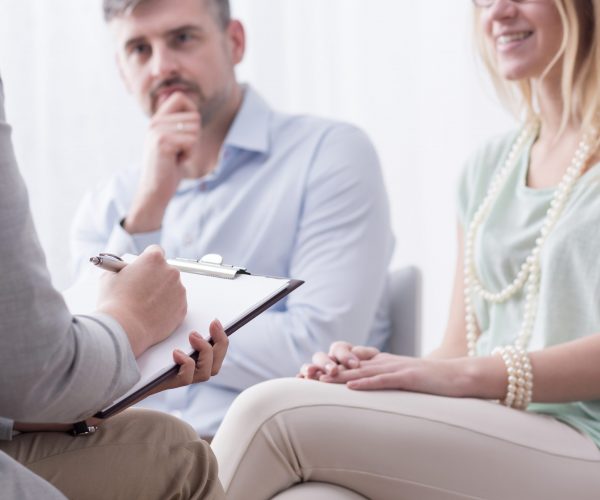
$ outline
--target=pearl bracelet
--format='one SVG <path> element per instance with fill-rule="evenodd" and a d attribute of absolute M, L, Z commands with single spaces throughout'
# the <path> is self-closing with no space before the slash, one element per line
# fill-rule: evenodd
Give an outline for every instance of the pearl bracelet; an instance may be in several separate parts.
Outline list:
<path fill-rule="evenodd" d="M 497 347 L 492 351 L 492 355 L 499 354 L 502 358 L 506 367 L 508 377 L 506 397 L 500 402 L 509 407 L 525 410 L 531 402 L 532 398 L 533 382 L 533 375 L 532 368 L 528 353 L 524 350 L 510 345 L 503 347 Z"/>

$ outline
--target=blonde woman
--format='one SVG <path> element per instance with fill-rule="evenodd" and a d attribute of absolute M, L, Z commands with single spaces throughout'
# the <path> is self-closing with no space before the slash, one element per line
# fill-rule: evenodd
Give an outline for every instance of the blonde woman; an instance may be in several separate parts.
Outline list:
<path fill-rule="evenodd" d="M 421 359 L 398 356 L 340 342 L 333 344 L 329 353 L 316 353 L 311 364 L 302 367 L 301 377 L 328 383 L 283 379 L 257 386 L 238 398 L 213 443 L 228 498 L 269 498 L 283 491 L 278 498 L 337 498 L 500 499 L 600 499 L 600 164 L 598 133 L 600 109 L 600 0 L 474 0 L 477 39 L 484 59 L 501 95 L 518 108 L 522 126 L 515 132 L 486 144 L 468 162 L 459 187 L 459 254 L 449 322 L 442 346 L 429 356 Z"/>

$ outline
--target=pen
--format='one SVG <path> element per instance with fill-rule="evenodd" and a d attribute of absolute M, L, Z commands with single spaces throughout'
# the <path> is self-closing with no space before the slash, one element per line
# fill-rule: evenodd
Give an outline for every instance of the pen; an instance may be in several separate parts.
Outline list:
<path fill-rule="evenodd" d="M 222 264 L 222 257 L 216 254 L 209 254 L 198 260 L 193 260 L 177 258 L 175 259 L 167 259 L 167 263 L 184 272 L 224 278 L 229 279 L 233 279 L 240 274 L 249 274 L 245 268 Z M 100 253 L 96 256 L 90 257 L 89 261 L 96 266 L 107 271 L 118 272 L 126 266 L 127 262 L 117 255 L 109 253 Z"/>
<path fill-rule="evenodd" d="M 108 253 L 101 253 L 97 256 L 94 256 L 89 259 L 91 263 L 100 268 L 108 271 L 117 272 L 124 268 L 127 264 L 122 258 L 116 255 Z"/>

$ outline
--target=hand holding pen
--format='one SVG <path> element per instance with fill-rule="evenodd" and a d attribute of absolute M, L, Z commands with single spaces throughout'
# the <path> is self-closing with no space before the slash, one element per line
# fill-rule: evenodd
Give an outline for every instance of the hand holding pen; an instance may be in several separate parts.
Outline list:
<path fill-rule="evenodd" d="M 151 330 L 156 331 L 150 336 L 156 339 L 157 332 L 161 336 L 150 345 L 167 337 L 182 321 L 186 311 L 185 289 L 181 283 L 179 270 L 187 270 L 189 263 L 166 260 L 160 247 L 154 245 L 149 247 L 137 258 L 129 264 L 118 256 L 105 253 L 90 258 L 90 262 L 101 268 L 116 273 L 105 278 L 112 289 L 103 295 L 111 297 L 113 305 L 103 310 L 119 321 L 129 336 L 128 328 L 117 315 L 110 312 L 117 305 L 130 304 L 126 307 L 135 317 L 144 317 L 146 326 L 142 334 L 147 337 Z M 190 332 L 189 339 L 191 347 L 199 353 L 197 362 L 181 350 L 173 351 L 173 360 L 181 367 L 177 375 L 166 381 L 158 387 L 157 391 L 207 380 L 212 375 L 218 373 L 228 346 L 228 339 L 219 320 L 213 320 L 209 326 L 210 340 L 205 340 L 198 332 Z M 176 309 L 182 299 L 183 310 Z M 144 349 L 138 353 L 134 347 L 136 358 Z M 120 272 L 127 266 L 127 273 Z M 127 288 L 121 287 L 123 281 Z M 177 264 L 177 270 L 173 264 Z"/>
<path fill-rule="evenodd" d="M 96 261 L 98 266 L 113 272 L 101 277 L 98 309 L 112 316 L 122 325 L 128 336 L 135 356 L 138 356 L 151 346 L 163 340 L 171 334 L 183 320 L 187 311 L 186 291 L 181 282 L 179 271 L 166 263 L 163 251 L 160 247 L 154 245 L 149 247 L 134 261 L 129 264 L 118 257 L 107 254 L 99 255 Z"/>

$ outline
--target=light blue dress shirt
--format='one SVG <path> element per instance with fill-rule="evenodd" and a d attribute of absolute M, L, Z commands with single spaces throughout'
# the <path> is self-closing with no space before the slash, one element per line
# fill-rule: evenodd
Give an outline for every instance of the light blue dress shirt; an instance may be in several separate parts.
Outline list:
<path fill-rule="evenodd" d="M 149 244 L 160 243 L 169 257 L 198 258 L 207 253 L 221 253 L 225 263 L 246 267 L 252 273 L 304 279 L 305 285 L 234 334 L 221 373 L 206 383 L 159 394 L 143 402 L 144 406 L 168 411 L 184 418 L 203 435 L 214 434 L 229 405 L 241 390 L 267 379 L 295 375 L 302 364 L 308 362 L 315 351 L 326 350 L 332 341 L 342 339 L 361 344 L 383 346 L 389 331 L 387 285 L 387 272 L 393 248 L 387 197 L 377 155 L 367 136 L 354 126 L 313 117 L 274 113 L 252 88 L 246 87 L 243 103 L 227 135 L 216 170 L 203 178 L 183 180 L 166 211 L 161 231 L 130 236 L 119 224 L 127 213 L 138 184 L 140 168 L 125 171 L 112 178 L 108 184 L 86 196 L 77 213 L 72 232 L 72 250 L 80 273 L 90 257 L 100 251 L 139 253 Z"/>

